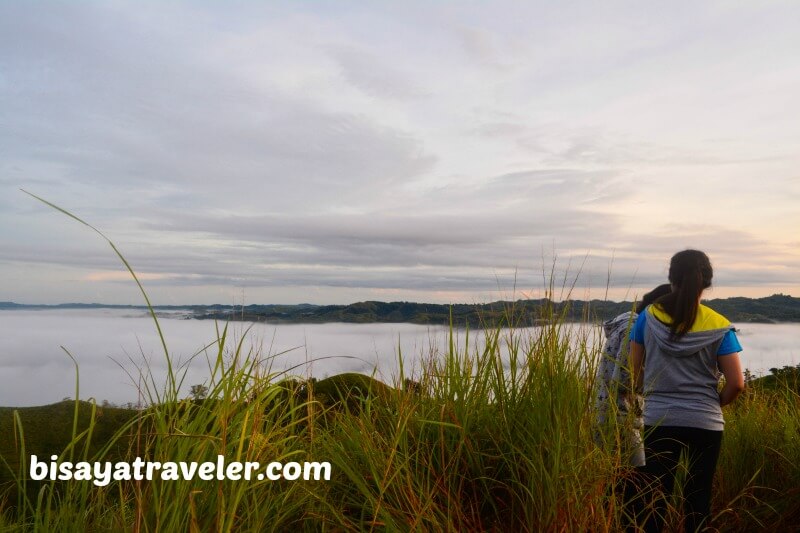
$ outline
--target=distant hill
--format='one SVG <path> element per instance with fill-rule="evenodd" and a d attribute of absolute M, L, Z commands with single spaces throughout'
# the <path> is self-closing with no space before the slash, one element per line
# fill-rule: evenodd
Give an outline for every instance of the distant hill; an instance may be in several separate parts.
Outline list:
<path fill-rule="evenodd" d="M 221 305 L 155 306 L 157 312 L 186 311 L 186 318 L 254 321 L 273 323 L 323 323 L 334 322 L 357 323 L 408 323 L 446 325 L 452 322 L 455 326 L 534 325 L 546 317 L 555 315 L 568 320 L 605 320 L 632 308 L 634 302 L 615 302 L 602 300 L 553 302 L 547 299 L 532 300 L 500 301 L 484 304 L 458 304 L 450 305 L 425 303 L 365 301 L 346 305 L 265 305 L 257 304 L 242 306 Z M 800 298 L 779 294 L 755 299 L 741 297 L 708 300 L 704 302 L 736 323 L 757 322 L 764 323 L 787 322 L 800 322 Z M 28 305 L 0 301 L 0 310 L 27 309 L 82 309 L 101 308 L 146 310 L 145 306 L 129 306 L 94 304 Z"/>
<path fill-rule="evenodd" d="M 734 322 L 762 322 L 766 323 L 779 322 L 800 322 L 800 299 L 782 294 L 776 294 L 768 297 L 755 299 L 739 297 L 711 300 L 706 304 L 724 315 Z"/>

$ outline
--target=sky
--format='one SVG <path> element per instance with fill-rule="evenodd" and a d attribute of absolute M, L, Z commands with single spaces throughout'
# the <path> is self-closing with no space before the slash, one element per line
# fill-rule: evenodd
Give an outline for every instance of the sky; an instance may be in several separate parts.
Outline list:
<path fill-rule="evenodd" d="M 669 257 L 685 247 L 705 250 L 715 267 L 714 285 L 707 297 L 800 295 L 800 35 L 798 2 L 417 2 L 6 1 L 0 9 L 0 300 L 24 303 L 91 302 L 140 305 L 142 297 L 109 244 L 90 229 L 23 193 L 22 188 L 74 213 L 109 236 L 136 271 L 156 304 L 349 303 L 364 300 L 480 303 L 499 299 L 553 297 L 631 299 L 666 280 Z"/>

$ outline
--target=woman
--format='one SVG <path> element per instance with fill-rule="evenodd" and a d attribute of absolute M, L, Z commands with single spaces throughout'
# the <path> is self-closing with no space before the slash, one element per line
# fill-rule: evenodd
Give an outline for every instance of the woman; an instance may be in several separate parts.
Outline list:
<path fill-rule="evenodd" d="M 671 289 L 670 284 L 663 284 L 644 295 L 634 312 L 627 311 L 603 323 L 606 340 L 598 367 L 596 379 L 598 384 L 595 402 L 596 406 L 598 429 L 604 428 L 610 415 L 616 415 L 619 424 L 623 427 L 631 422 L 628 418 L 630 412 L 634 413 L 632 425 L 627 427 L 623 439 L 623 454 L 627 463 L 631 466 L 643 466 L 645 462 L 643 441 L 641 437 L 642 421 L 642 400 L 640 394 L 631 394 L 631 381 L 628 362 L 628 337 L 631 327 L 640 313 L 657 299 L 669 293 Z M 599 429 L 594 437 L 598 444 L 602 444 L 603 437 Z"/>
<path fill-rule="evenodd" d="M 639 315 L 630 335 L 630 352 L 632 372 L 638 390 L 643 385 L 645 404 L 644 412 L 646 464 L 643 470 L 664 495 L 656 498 L 643 525 L 646 531 L 660 532 L 664 522 L 665 500 L 672 493 L 678 462 L 683 451 L 688 457 L 688 470 L 683 493 L 686 531 L 699 531 L 709 520 L 712 483 L 720 448 L 724 423 L 721 407 L 733 401 L 745 387 L 739 359 L 741 348 L 732 326 L 726 318 L 700 303 L 703 291 L 711 285 L 713 271 L 707 255 L 698 250 L 685 250 L 674 255 L 670 261 L 669 275 L 672 291 L 658 300 Z M 644 506 L 650 503 L 641 496 L 633 502 L 637 519 L 643 518 Z M 725 377 L 725 386 L 718 392 L 719 370 Z"/>

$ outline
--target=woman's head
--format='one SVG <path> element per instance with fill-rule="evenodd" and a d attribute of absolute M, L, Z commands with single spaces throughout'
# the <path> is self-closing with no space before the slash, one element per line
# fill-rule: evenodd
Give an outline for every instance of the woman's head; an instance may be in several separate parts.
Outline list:
<path fill-rule="evenodd" d="M 682 336 L 689 331 L 696 318 L 700 295 L 705 289 L 711 286 L 713 271 L 710 261 L 707 255 L 701 251 L 695 250 L 685 250 L 675 254 L 671 259 L 668 277 L 671 285 L 672 291 L 658 300 L 659 305 L 672 317 L 671 331 L 676 338 Z"/>
<path fill-rule="evenodd" d="M 672 289 L 670 284 L 662 284 L 652 290 L 644 295 L 636 308 L 636 314 L 643 312 L 645 308 L 660 298 L 670 293 Z"/>
<path fill-rule="evenodd" d="M 668 278 L 673 287 L 684 288 L 688 291 L 695 293 L 695 299 L 699 297 L 703 290 L 711 286 L 711 282 L 713 275 L 713 270 L 709 259 L 707 255 L 701 251 L 688 249 L 677 253 L 671 259 Z"/>

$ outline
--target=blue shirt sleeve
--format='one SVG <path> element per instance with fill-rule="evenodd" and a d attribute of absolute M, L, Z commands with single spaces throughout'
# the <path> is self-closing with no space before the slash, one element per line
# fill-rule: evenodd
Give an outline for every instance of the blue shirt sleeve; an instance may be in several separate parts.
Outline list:
<path fill-rule="evenodd" d="M 717 356 L 722 356 L 740 352 L 742 348 L 734 331 L 731 327 L 726 333 L 717 351 Z M 645 329 L 647 312 L 643 311 L 638 316 L 631 330 L 629 339 L 640 344 L 644 344 Z"/>
<path fill-rule="evenodd" d="M 742 351 L 742 349 L 734 330 L 730 328 L 726 333 L 721 344 L 720 345 L 717 352 L 717 356 L 721 356 L 733 354 Z"/>
<path fill-rule="evenodd" d="M 640 344 L 644 344 L 644 337 L 646 321 L 646 311 L 642 311 L 638 316 L 636 321 L 633 326 L 631 330 L 629 339 Z"/>

